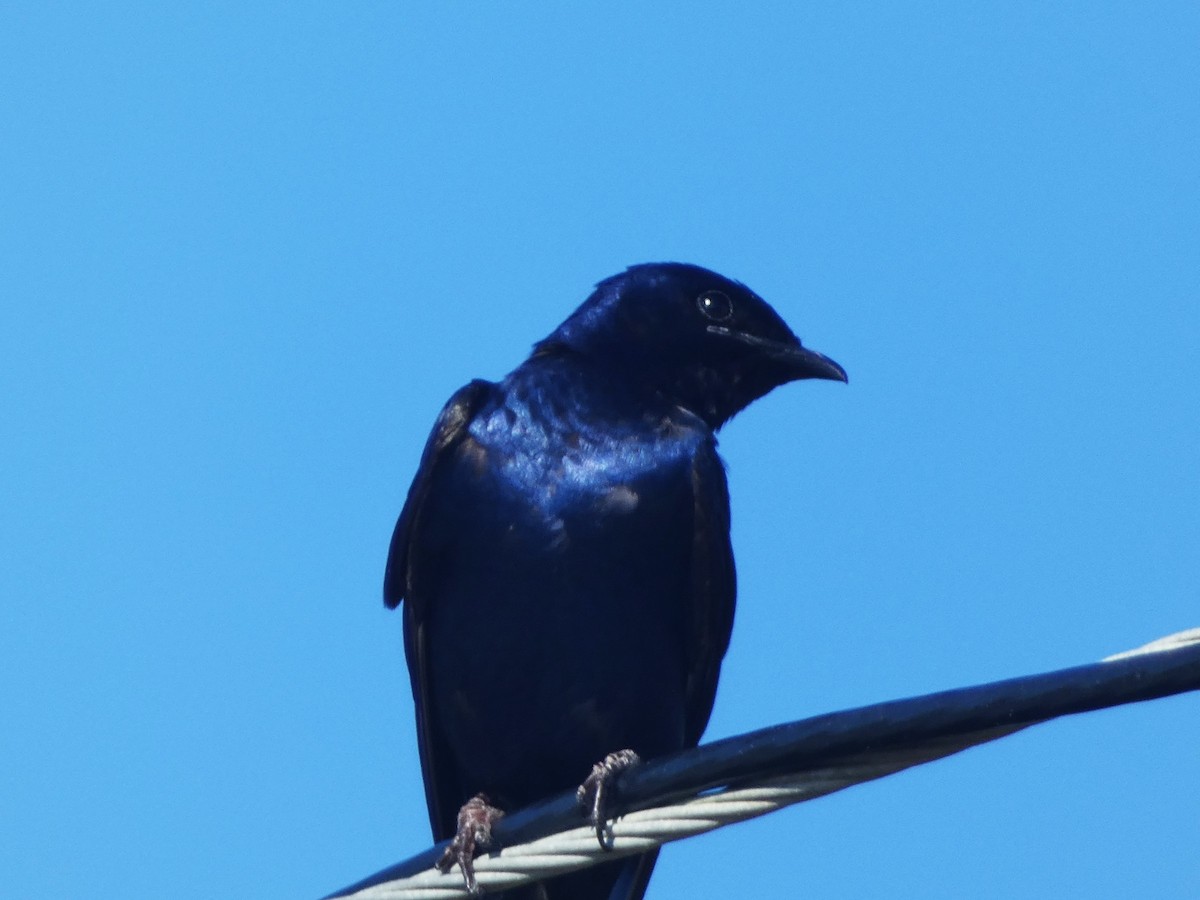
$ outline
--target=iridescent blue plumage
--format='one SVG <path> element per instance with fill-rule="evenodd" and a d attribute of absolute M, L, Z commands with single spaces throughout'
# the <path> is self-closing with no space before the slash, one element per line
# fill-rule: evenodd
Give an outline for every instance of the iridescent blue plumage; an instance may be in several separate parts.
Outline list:
<path fill-rule="evenodd" d="M 648 758 L 696 744 L 707 722 L 732 622 L 735 592 L 726 483 L 713 432 L 737 411 L 778 384 L 803 377 L 846 379 L 841 367 L 803 347 L 772 308 L 743 286 L 697 266 L 659 264 L 634 267 L 601 283 L 593 295 L 499 384 L 474 381 L 451 399 L 435 426 L 393 537 L 385 580 L 387 605 L 405 601 L 405 642 L 416 707 L 428 806 L 435 837 L 450 837 L 460 805 L 481 791 L 502 808 L 516 808 L 580 783 L 595 761 L 626 747 Z M 548 897 L 641 897 L 655 856 L 651 855 L 551 881 Z"/>

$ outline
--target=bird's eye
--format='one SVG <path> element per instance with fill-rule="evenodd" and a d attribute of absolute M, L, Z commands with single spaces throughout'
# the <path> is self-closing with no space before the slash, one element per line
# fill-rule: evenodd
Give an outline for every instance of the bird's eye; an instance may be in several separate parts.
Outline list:
<path fill-rule="evenodd" d="M 700 295 L 697 299 L 697 306 L 704 316 L 713 321 L 725 321 L 731 318 L 733 313 L 733 303 L 727 295 L 719 291 L 709 291 Z"/>

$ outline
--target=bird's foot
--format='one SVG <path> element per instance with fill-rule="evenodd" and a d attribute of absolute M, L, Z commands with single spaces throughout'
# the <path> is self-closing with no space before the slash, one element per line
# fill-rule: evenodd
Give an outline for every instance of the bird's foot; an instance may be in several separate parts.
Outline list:
<path fill-rule="evenodd" d="M 636 752 L 630 749 L 623 749 L 609 754 L 594 766 L 591 773 L 577 790 L 577 800 L 587 813 L 602 849 L 612 849 L 612 835 L 609 823 L 609 812 L 615 792 L 615 781 L 621 773 L 641 763 L 641 759 Z"/>
<path fill-rule="evenodd" d="M 473 861 L 478 854 L 490 846 L 492 838 L 492 827 L 504 814 L 502 810 L 490 805 L 488 797 L 482 793 L 476 795 L 461 807 L 457 817 L 457 827 L 456 834 L 435 866 L 445 874 L 457 864 L 463 876 L 466 888 L 473 897 L 482 893 L 476 880 Z"/>

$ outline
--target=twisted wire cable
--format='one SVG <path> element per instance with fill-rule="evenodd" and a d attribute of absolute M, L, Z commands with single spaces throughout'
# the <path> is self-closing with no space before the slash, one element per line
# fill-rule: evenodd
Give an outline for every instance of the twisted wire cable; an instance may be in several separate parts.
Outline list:
<path fill-rule="evenodd" d="M 622 813 L 612 822 L 610 848 L 603 850 L 570 794 L 499 820 L 494 837 L 501 848 L 475 860 L 477 883 L 485 893 L 515 887 L 624 856 L 646 852 L 667 843 L 761 815 L 926 763 L 1010 734 L 1052 718 L 1200 689 L 1200 632 L 1199 628 L 1171 635 L 1091 665 L 835 713 L 720 741 L 630 770 L 618 782 Z M 331 896 L 366 900 L 448 900 L 469 896 L 457 868 L 444 875 L 433 867 L 441 845 Z"/>

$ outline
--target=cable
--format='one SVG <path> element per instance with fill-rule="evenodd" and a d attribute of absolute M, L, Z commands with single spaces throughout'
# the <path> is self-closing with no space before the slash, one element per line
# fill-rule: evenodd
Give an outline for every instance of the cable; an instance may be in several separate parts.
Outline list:
<path fill-rule="evenodd" d="M 811 718 L 720 741 L 644 764 L 623 774 L 618 784 L 621 814 L 612 824 L 612 850 L 602 850 L 570 792 L 501 819 L 494 831 L 495 844 L 502 848 L 476 859 L 476 877 L 484 892 L 503 890 L 620 857 L 645 852 L 660 845 L 768 813 L 962 751 L 1053 718 L 1200 689 L 1200 627 L 1169 636 L 1090 665 L 886 703 Z M 447 900 L 468 896 L 459 871 L 442 874 L 432 867 L 444 843 L 330 896 L 372 900 Z"/>

